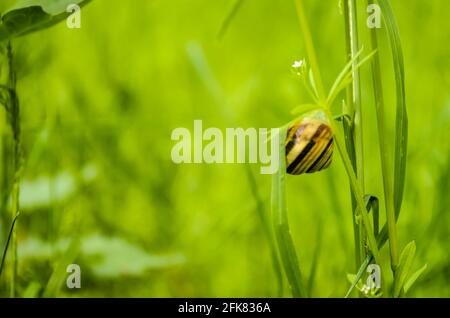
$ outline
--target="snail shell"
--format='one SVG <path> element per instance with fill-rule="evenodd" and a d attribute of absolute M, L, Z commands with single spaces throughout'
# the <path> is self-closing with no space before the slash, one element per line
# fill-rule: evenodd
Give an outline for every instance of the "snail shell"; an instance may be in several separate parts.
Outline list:
<path fill-rule="evenodd" d="M 287 173 L 294 175 L 298 175 L 304 173 L 311 173 L 325 169 L 329 167 L 332 161 L 332 157 L 334 145 L 333 134 L 331 127 L 325 119 L 310 117 L 305 117 L 288 128 L 285 144 L 286 154 L 286 161 Z"/>

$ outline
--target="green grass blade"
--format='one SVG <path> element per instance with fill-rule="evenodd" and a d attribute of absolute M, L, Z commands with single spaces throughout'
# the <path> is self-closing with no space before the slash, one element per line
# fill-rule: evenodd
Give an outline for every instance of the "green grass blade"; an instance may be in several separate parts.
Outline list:
<path fill-rule="evenodd" d="M 395 144 L 394 167 L 394 186 L 393 190 L 394 196 L 394 207 L 397 218 L 400 212 L 403 197 L 406 169 L 406 163 L 408 136 L 408 120 L 406 104 L 405 87 L 405 79 L 403 53 L 398 27 L 392 8 L 388 0 L 378 0 L 385 22 L 392 51 L 396 84 L 397 105 L 396 108 L 396 131 Z"/>
<path fill-rule="evenodd" d="M 367 195 L 365 198 L 366 203 L 367 207 L 367 210 L 372 213 L 374 225 L 374 234 L 377 238 L 378 234 L 379 228 L 379 199 L 375 196 Z"/>
<path fill-rule="evenodd" d="M 321 220 L 320 219 L 317 233 L 316 238 L 315 240 L 316 244 L 311 264 L 311 268 L 309 274 L 307 285 L 307 295 L 311 296 L 313 289 L 315 279 L 319 262 L 323 235 L 323 221 Z"/>
<path fill-rule="evenodd" d="M 277 286 L 278 290 L 277 293 L 278 297 L 281 297 L 283 292 L 283 280 L 282 271 L 274 239 L 272 233 L 270 223 L 264 203 L 262 198 L 258 190 L 257 183 L 254 175 L 249 165 L 246 165 L 246 170 L 248 179 L 250 186 L 251 192 L 256 204 L 256 211 L 261 222 L 263 226 L 263 231 L 268 241 L 272 259 L 272 264 L 275 276 L 277 280 Z"/>
<path fill-rule="evenodd" d="M 284 142 L 287 131 L 286 127 L 281 127 L 278 136 L 272 137 L 274 143 L 274 137 L 279 139 L 279 150 L 280 160 L 278 172 L 274 173 L 272 177 L 272 194 L 271 198 L 272 202 L 272 212 L 274 231 L 278 245 L 280 255 L 283 265 L 291 290 L 293 297 L 305 297 L 305 289 L 303 288 L 302 277 L 294 244 L 290 232 L 287 212 L 285 188 L 286 166 L 285 159 L 285 151 Z"/>
<path fill-rule="evenodd" d="M 53 298 L 57 296 L 59 290 L 61 289 L 68 274 L 67 275 L 66 269 L 68 265 L 74 262 L 80 250 L 80 242 L 78 237 L 72 240 L 69 246 L 57 260 L 53 271 L 48 281 L 43 294 L 43 297 L 48 298 Z"/>
<path fill-rule="evenodd" d="M 427 268 L 427 264 L 426 264 L 418 270 L 410 276 L 410 277 L 406 282 L 404 286 L 404 292 L 405 294 L 409 291 L 412 286 L 417 280 L 424 272 Z"/>
<path fill-rule="evenodd" d="M 372 259 L 372 257 L 370 256 L 368 256 L 361 265 L 352 283 L 345 296 L 345 298 L 348 298 L 358 283 L 359 281 L 366 271 L 366 270 Z"/>
<path fill-rule="evenodd" d="M 2 257 L 2 259 L 0 265 L 0 279 L 3 271 L 3 270 L 9 245 L 10 245 L 11 240 L 15 225 L 19 215 L 19 213 L 18 213 L 13 220 L 12 224 L 11 225 L 7 240 Z"/>
<path fill-rule="evenodd" d="M 409 242 L 402 252 L 400 258 L 398 269 L 398 273 L 397 273 L 394 291 L 394 297 L 399 297 L 402 291 L 408 275 L 411 269 L 412 263 L 414 259 L 416 248 L 415 242 Z"/>
<path fill-rule="evenodd" d="M 311 70 L 315 85 L 316 85 L 317 95 L 320 101 L 325 101 L 326 97 L 324 88 L 317 59 L 313 42 L 310 30 L 303 4 L 303 0 L 295 0 L 298 18 L 303 35 L 304 41 Z"/>
<path fill-rule="evenodd" d="M 244 1 L 245 0 L 235 0 L 235 1 L 228 13 L 223 21 L 217 36 L 220 39 L 222 39 L 226 33 L 229 28 L 229 27 L 236 16 Z"/>

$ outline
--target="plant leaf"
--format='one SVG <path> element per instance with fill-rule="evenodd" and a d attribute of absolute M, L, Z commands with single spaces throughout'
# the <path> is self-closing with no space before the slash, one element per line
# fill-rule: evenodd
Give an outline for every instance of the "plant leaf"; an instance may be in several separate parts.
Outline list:
<path fill-rule="evenodd" d="M 277 240 L 280 255 L 293 297 L 303 297 L 305 293 L 305 289 L 303 288 L 302 277 L 296 252 L 289 228 L 286 203 L 285 187 L 286 165 L 285 160 L 280 160 L 278 171 L 272 175 L 272 194 L 271 198 L 272 202 L 272 212 L 275 236 Z M 287 131 L 287 127 L 282 127 L 279 131 L 279 135 L 274 137 L 279 139 L 279 158 L 285 158 L 285 149 L 284 142 Z"/>
<path fill-rule="evenodd" d="M 83 6 L 90 2 L 92 0 L 19 0 L 13 7 L 1 16 L 0 25 L 0 41 L 8 40 L 17 37 L 49 27 L 67 18 L 71 13 L 66 11 L 68 5 L 73 4 Z"/>
<path fill-rule="evenodd" d="M 403 288 L 412 265 L 413 260 L 415 255 L 416 247 L 415 242 L 413 241 L 408 243 L 404 249 L 401 254 L 399 263 L 398 267 L 396 271 L 396 277 L 394 293 L 394 297 L 399 297 L 401 292 Z"/>
<path fill-rule="evenodd" d="M 371 257 L 368 256 L 360 267 L 356 275 L 351 276 L 353 279 L 351 283 L 351 285 L 345 296 L 345 298 L 348 298 L 354 289 L 357 285 L 359 281 L 366 271 L 367 268 L 371 260 Z M 349 276 L 346 277 L 349 278 Z"/>
<path fill-rule="evenodd" d="M 255 210 L 257 212 L 263 226 L 263 230 L 268 242 L 271 254 L 272 260 L 272 264 L 275 276 L 277 280 L 278 287 L 277 296 L 282 298 L 283 288 L 283 277 L 282 270 L 275 242 L 272 231 L 270 220 L 262 197 L 258 189 L 257 181 L 249 165 L 245 165 L 248 180 L 251 192 L 256 204 Z"/>
<path fill-rule="evenodd" d="M 11 225 L 7 240 L 2 257 L 0 265 L 0 278 L 3 271 L 4 266 L 4 262 L 5 262 L 8 249 L 11 239 L 14 228 L 17 220 L 20 214 L 19 212 L 15 217 Z"/>
<path fill-rule="evenodd" d="M 390 3 L 386 0 L 378 0 L 385 22 L 392 51 L 396 86 L 397 103 L 396 108 L 396 127 L 395 144 L 394 167 L 394 207 L 397 219 L 400 212 L 403 197 L 406 169 L 406 161 L 408 137 L 408 119 L 406 106 L 405 85 L 404 62 L 401 42 L 397 23 Z"/>
<path fill-rule="evenodd" d="M 425 264 L 425 265 L 411 275 L 404 285 L 404 290 L 405 294 L 406 294 L 415 282 L 423 273 L 426 269 L 427 268 L 427 264 Z"/>
<path fill-rule="evenodd" d="M 352 67 L 353 63 L 357 60 L 363 51 L 363 47 L 361 49 L 344 67 L 336 79 L 330 91 L 327 100 L 327 104 L 331 105 L 333 101 L 342 89 L 348 85 L 348 77 L 351 80 L 353 70 Z M 359 62 L 356 64 L 354 69 L 358 69 L 360 67 L 370 59 L 377 51 L 373 51 Z"/>
<path fill-rule="evenodd" d="M 74 238 L 70 243 L 69 247 L 64 252 L 57 260 L 55 266 L 51 275 L 44 290 L 43 297 L 47 298 L 51 298 L 55 297 L 63 285 L 65 279 L 67 275 L 66 268 L 68 265 L 73 263 L 77 256 L 79 252 L 80 248 L 80 243 L 78 238 Z"/>

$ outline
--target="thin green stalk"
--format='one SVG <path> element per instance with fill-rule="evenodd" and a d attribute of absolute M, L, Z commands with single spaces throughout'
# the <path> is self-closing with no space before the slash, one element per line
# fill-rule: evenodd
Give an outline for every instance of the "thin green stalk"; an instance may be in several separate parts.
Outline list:
<path fill-rule="evenodd" d="M 358 43 L 355 2 L 349 0 L 343 1 L 344 7 L 347 61 L 354 60 L 352 67 L 352 85 L 349 85 L 346 91 L 346 108 L 344 111 L 351 116 L 351 122 L 343 121 L 344 134 L 347 152 L 348 153 L 354 169 L 359 180 L 359 184 L 364 190 L 363 170 L 361 166 L 363 161 L 362 154 L 362 143 L 361 122 L 361 111 L 359 81 L 359 72 L 354 68 L 358 61 L 354 58 L 357 52 Z M 364 248 L 361 235 L 361 224 L 358 225 L 356 211 L 356 201 L 351 190 L 352 212 L 355 250 L 355 266 L 359 269 L 364 253 Z M 357 142 L 360 146 L 356 146 Z M 358 147 L 359 151 L 355 151 Z M 357 131 L 361 132 L 358 135 Z"/>
<path fill-rule="evenodd" d="M 303 2 L 302 0 L 296 0 L 296 7 L 301 29 L 302 29 L 308 58 L 314 78 L 317 88 L 318 96 L 321 103 L 325 103 L 326 99 L 325 91 L 321 77 L 317 59 L 308 23 L 304 9 Z"/>
<path fill-rule="evenodd" d="M 21 154 L 20 147 L 21 139 L 20 116 L 20 110 L 18 98 L 16 92 L 16 77 L 13 64 L 13 55 L 11 43 L 8 43 L 7 50 L 7 59 L 9 76 L 8 80 L 9 94 L 9 105 L 10 119 L 13 137 L 13 177 L 11 218 L 14 219 L 19 213 L 20 176 L 21 164 Z M 15 298 L 16 292 L 17 268 L 18 267 L 17 254 L 17 239 L 16 235 L 17 229 L 17 222 L 12 231 L 11 244 L 11 262 L 12 272 L 10 284 L 10 296 Z"/>
<path fill-rule="evenodd" d="M 379 54 L 376 54 L 372 60 L 372 73 L 375 101 L 377 117 L 379 143 L 384 192 L 385 198 L 385 202 L 386 218 L 388 227 L 388 231 L 392 271 L 395 277 L 399 259 L 398 244 L 395 213 L 394 206 L 393 185 L 389 165 L 389 156 L 388 137 L 386 133 L 385 118 L 385 107 L 382 82 L 380 60 Z M 376 27 L 370 30 L 372 49 L 377 50 L 378 48 L 378 41 Z M 367 4 L 372 4 L 373 0 L 369 0 Z"/>
<path fill-rule="evenodd" d="M 352 71 L 352 86 L 350 86 L 350 95 L 351 99 L 346 102 L 352 102 L 354 113 L 354 121 L 353 119 L 356 159 L 356 173 L 361 190 L 364 192 L 364 170 L 363 137 L 362 109 L 361 100 L 360 75 L 358 66 L 359 62 L 359 57 L 356 57 L 360 49 L 359 47 L 357 19 L 356 2 L 355 0 L 349 0 L 345 2 L 344 7 L 347 7 L 348 19 L 345 21 L 348 23 L 349 33 L 349 38 L 346 40 L 349 41 L 348 49 L 350 49 L 349 60 L 353 60 Z"/>
<path fill-rule="evenodd" d="M 355 197 L 356 201 L 365 229 L 367 236 L 369 247 L 378 265 L 382 267 L 379 251 L 377 244 L 376 239 L 373 232 L 373 228 L 364 203 L 363 194 L 359 187 L 357 179 L 347 152 L 345 151 L 344 144 L 342 141 L 342 137 L 339 131 L 337 126 L 334 121 L 330 121 L 335 137 L 335 141 L 339 152 L 344 164 L 344 166 L 349 177 L 351 187 Z M 327 116 L 331 116 L 330 112 Z"/>
<path fill-rule="evenodd" d="M 3 271 L 6 258 L 8 250 L 14 230 L 17 219 L 19 215 L 16 215 L 11 225 L 10 229 L 6 242 L 5 247 L 3 252 L 2 257 L 0 264 L 0 278 L 1 278 Z"/>

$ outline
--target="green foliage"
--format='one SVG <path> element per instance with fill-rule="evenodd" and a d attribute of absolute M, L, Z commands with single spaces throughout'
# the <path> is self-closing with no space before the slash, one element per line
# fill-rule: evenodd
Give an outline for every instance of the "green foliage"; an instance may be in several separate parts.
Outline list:
<path fill-rule="evenodd" d="M 271 198 L 272 204 L 272 212 L 274 231 L 278 245 L 281 260 L 283 264 L 293 297 L 305 297 L 306 293 L 296 251 L 290 231 L 287 212 L 285 186 L 286 170 L 285 160 L 280 160 L 279 170 L 273 174 L 272 183 L 272 194 Z M 272 136 L 272 142 L 278 141 L 280 158 L 284 158 L 285 154 L 284 140 L 286 139 L 287 126 L 280 129 L 278 136 Z"/>
<path fill-rule="evenodd" d="M 16 295 L 22 297 L 187 297 L 268 297 L 280 295 L 280 280 L 274 269 L 274 257 L 262 218 L 270 209 L 270 176 L 255 174 L 251 184 L 242 165 L 174 165 L 170 158 L 172 129 L 179 127 L 192 128 L 193 119 L 204 119 L 204 127 L 277 127 L 316 107 L 321 88 L 318 77 L 307 71 L 304 79 L 312 91 L 308 93 L 291 71 L 292 62 L 306 58 L 307 49 L 299 31 L 296 11 L 292 1 L 244 1 L 239 12 L 232 12 L 235 1 L 166 1 L 94 1 L 82 11 L 83 28 L 72 31 L 62 25 L 22 37 L 34 22 L 13 36 L 18 95 L 21 103 L 23 166 L 21 173 L 20 194 L 21 215 L 17 227 L 18 274 Z M 390 1 L 401 36 L 409 122 L 409 144 L 401 215 L 397 222 L 399 246 L 415 238 L 417 250 L 399 296 L 413 297 L 450 297 L 448 196 L 450 157 L 448 134 L 450 127 L 449 63 L 450 47 L 443 45 L 450 35 L 447 19 L 450 2 L 441 0 L 432 3 Z M 288 201 L 290 237 L 305 282 L 305 295 L 316 297 L 343 297 L 348 288 L 346 273 L 356 273 L 362 289 L 367 266 L 374 261 L 372 255 L 363 256 L 361 267 L 354 269 L 352 210 L 346 171 L 336 149 L 331 168 L 318 174 L 284 178 L 283 192 Z M 345 51 L 345 22 L 337 7 L 325 1 L 304 0 L 323 87 L 331 88 L 342 67 L 349 61 Z M 383 261 L 387 264 L 388 249 L 383 187 L 371 67 L 360 67 L 364 131 L 365 193 L 379 199 L 379 231 L 373 230 Z M 396 138 L 397 92 L 389 30 L 384 23 L 379 33 L 379 48 L 367 64 L 379 57 L 385 103 L 386 132 L 390 150 L 390 173 L 394 175 Z M 0 251 L 4 251 L 12 225 L 11 198 L 13 144 L 9 115 L 4 106 L 0 107 L 0 194 Z M 82 290 L 65 289 L 66 262 L 79 263 L 82 269 Z M 0 280 L 0 298 L 9 296 L 12 248 L 10 244 Z M 344 110 L 340 109 L 343 92 L 336 95 L 332 117 L 352 125 L 351 106 L 346 100 Z M 366 16 L 363 3 L 358 10 L 358 22 L 365 55 L 370 53 Z M 0 87 L 0 103 L 9 97 L 9 85 Z M 1 0 L 0 11 L 6 14 L 13 1 Z M 221 39 L 216 35 L 224 24 L 228 24 Z M 0 78 L 8 73 L 1 59 Z M 62 7 L 45 15 L 65 14 Z M 290 112 L 293 106 L 311 104 L 297 109 L 294 117 Z M 367 214 L 375 228 L 377 216 Z M 282 296 L 292 296 L 285 287 Z M 297 268 L 290 266 L 294 279 Z M 234 17 L 223 22 L 231 11 Z"/>
<path fill-rule="evenodd" d="M 92 0 L 19 0 L 12 8 L 1 15 L 0 26 L 0 42 L 50 27 L 67 18 L 71 13 L 66 11 L 68 6 L 72 4 L 83 6 Z"/>

